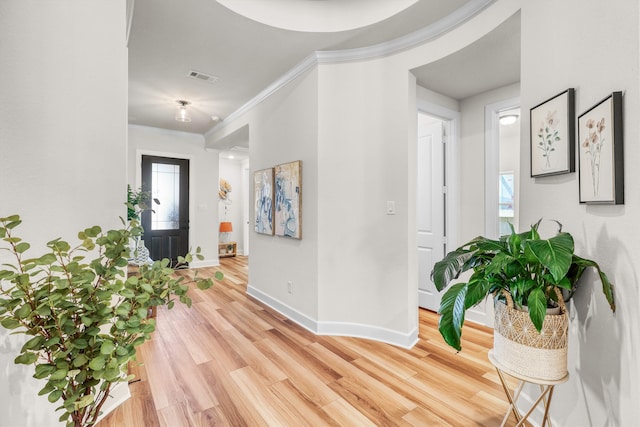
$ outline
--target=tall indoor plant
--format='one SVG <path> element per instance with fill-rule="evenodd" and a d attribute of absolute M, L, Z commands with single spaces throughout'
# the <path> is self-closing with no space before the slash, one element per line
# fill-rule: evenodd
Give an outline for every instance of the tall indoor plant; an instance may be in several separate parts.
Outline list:
<path fill-rule="evenodd" d="M 137 347 L 148 339 L 155 328 L 155 319 L 147 317 L 148 307 L 162 305 L 172 308 L 176 299 L 190 307 L 191 301 L 184 277 L 176 278 L 168 260 L 156 261 L 149 265 L 141 265 L 137 276 L 126 277 L 126 272 L 129 239 L 139 237 L 142 230 L 135 218 L 128 222 L 123 221 L 123 228 L 103 232 L 98 225 L 78 232 L 79 242 L 74 246 L 58 238 L 47 243 L 48 250 L 39 256 L 28 255 L 30 245 L 14 233 L 22 221 L 18 215 L 0 218 L 0 242 L 4 243 L 1 249 L 8 252 L 13 261 L 0 266 L 0 324 L 6 328 L 30 337 L 21 349 L 14 363 L 32 365 L 35 369 L 34 377 L 46 382 L 39 394 L 48 396 L 50 402 L 60 401 L 61 421 L 75 427 L 94 425 L 113 385 L 128 380 L 127 365 L 135 356 Z M 212 279 L 198 278 L 197 273 L 188 279 L 202 289 L 209 289 L 213 284 Z M 191 254 L 179 259 L 182 264 L 192 261 Z M 223 276 L 218 272 L 216 280 Z M 196 256 L 201 259 L 198 249 Z"/>
<path fill-rule="evenodd" d="M 495 240 L 478 237 L 447 254 L 444 259 L 436 263 L 431 273 L 431 277 L 437 289 L 441 291 L 464 271 L 474 270 L 468 281 L 452 285 L 441 298 L 439 330 L 446 342 L 457 350 L 461 350 L 460 341 L 466 310 L 482 301 L 491 294 L 498 297 L 502 290 L 508 292 L 517 307 L 528 306 L 530 319 L 539 333 L 545 318 L 547 307 L 557 305 L 556 289 L 561 290 L 568 297 L 572 295 L 583 272 L 589 267 L 595 268 L 602 284 L 602 290 L 612 310 L 615 311 L 613 285 L 596 262 L 575 255 L 573 237 L 568 233 L 562 231 L 562 225 L 558 223 L 559 229 L 556 235 L 548 239 L 542 239 L 538 233 L 539 221 L 526 232 L 516 233 L 511 225 L 511 234 Z"/>

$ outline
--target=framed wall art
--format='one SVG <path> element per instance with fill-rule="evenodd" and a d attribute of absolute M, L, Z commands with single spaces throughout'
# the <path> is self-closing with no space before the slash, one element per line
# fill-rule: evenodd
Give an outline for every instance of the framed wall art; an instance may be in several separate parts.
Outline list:
<path fill-rule="evenodd" d="M 540 177 L 575 172 L 575 92 L 572 87 L 530 109 L 530 137 L 531 177 Z"/>
<path fill-rule="evenodd" d="M 254 230 L 258 233 L 270 235 L 274 235 L 274 168 L 269 168 L 254 172 L 254 207 L 255 211 L 254 222 Z"/>
<path fill-rule="evenodd" d="M 275 235 L 280 236 L 301 239 L 301 198 L 302 194 L 301 181 L 301 160 L 279 165 L 275 167 L 275 209 L 274 213 L 275 219 Z"/>
<path fill-rule="evenodd" d="M 580 115 L 578 119 L 579 165 L 579 197 L 580 203 L 608 204 L 624 204 L 624 182 L 622 104 L 622 92 L 614 92 L 603 100 Z"/>

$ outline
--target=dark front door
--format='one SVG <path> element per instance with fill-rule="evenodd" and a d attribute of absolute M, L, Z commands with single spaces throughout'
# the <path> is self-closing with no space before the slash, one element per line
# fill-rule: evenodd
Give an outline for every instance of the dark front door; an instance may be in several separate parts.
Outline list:
<path fill-rule="evenodd" d="M 160 204 L 152 204 L 152 209 L 142 212 L 143 238 L 145 245 L 149 250 L 151 259 L 156 260 L 167 258 L 176 264 L 178 256 L 183 256 L 187 253 L 189 245 L 188 239 L 189 227 L 189 160 L 142 155 L 142 191 L 149 191 L 153 199 L 157 199 Z"/>

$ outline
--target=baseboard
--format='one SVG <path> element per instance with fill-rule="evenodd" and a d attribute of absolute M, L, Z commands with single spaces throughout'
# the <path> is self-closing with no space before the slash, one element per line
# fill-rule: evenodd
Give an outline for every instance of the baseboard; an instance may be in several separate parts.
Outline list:
<path fill-rule="evenodd" d="M 249 285 L 247 287 L 247 294 L 258 300 L 306 329 L 315 334 L 317 334 L 317 321 L 314 320 L 267 294 Z"/>
<path fill-rule="evenodd" d="M 196 260 L 192 261 L 189 265 L 190 268 L 199 268 L 212 267 L 219 266 L 220 264 L 219 259 L 207 259 L 203 260 Z"/>
<path fill-rule="evenodd" d="M 345 322 L 322 322 L 312 319 L 269 295 L 249 285 L 247 287 L 247 294 L 258 300 L 316 335 L 323 335 L 346 336 L 373 340 L 386 343 L 408 349 L 413 347 L 419 340 L 417 327 L 411 332 L 404 334 L 388 329 L 369 325 Z"/>
<path fill-rule="evenodd" d="M 318 322 L 318 335 L 325 335 L 346 336 L 373 340 L 408 349 L 412 348 L 418 341 L 418 329 L 416 328 L 409 333 L 403 334 L 396 331 L 371 325 L 343 322 Z"/>

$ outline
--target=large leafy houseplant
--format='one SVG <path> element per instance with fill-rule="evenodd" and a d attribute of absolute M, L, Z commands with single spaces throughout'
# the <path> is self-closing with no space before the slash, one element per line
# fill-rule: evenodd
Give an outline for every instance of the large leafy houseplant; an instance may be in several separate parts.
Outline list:
<path fill-rule="evenodd" d="M 596 262 L 574 255 L 574 241 L 571 235 L 563 231 L 560 222 L 558 233 L 549 239 L 542 239 L 538 233 L 539 221 L 526 232 L 516 233 L 511 225 L 511 233 L 496 240 L 478 237 L 447 254 L 445 258 L 435 264 L 430 277 L 439 291 L 445 289 L 451 281 L 467 270 L 474 270 L 467 282 L 457 283 L 448 288 L 441 300 L 439 330 L 445 341 L 456 350 L 461 350 L 460 341 L 466 310 L 476 305 L 493 293 L 497 298 L 502 290 L 509 293 L 517 307 L 527 306 L 531 321 L 540 333 L 547 308 L 555 306 L 558 298 L 554 288 L 559 288 L 568 300 L 586 268 L 591 267 L 596 269 L 602 285 L 603 292 L 612 310 L 615 311 L 613 285 Z"/>
<path fill-rule="evenodd" d="M 135 356 L 137 347 L 149 339 L 155 328 L 155 319 L 147 317 L 149 307 L 163 305 L 172 308 L 176 300 L 191 306 L 187 281 L 193 281 L 201 289 L 211 288 L 213 281 L 192 274 L 186 282 L 184 277 L 176 277 L 167 259 L 140 266 L 137 276 L 126 277 L 126 272 L 129 239 L 140 235 L 142 230 L 135 218 L 127 223 L 123 219 L 123 228 L 104 232 L 97 225 L 78 233 L 79 242 L 75 247 L 60 239 L 49 241 L 44 255 L 28 256 L 30 245 L 14 233 L 21 221 L 18 215 L 0 218 L 0 242 L 4 243 L 1 249 L 8 252 L 12 262 L 0 266 L 0 325 L 28 337 L 14 363 L 32 365 L 35 369 L 34 377 L 46 381 L 39 394 L 48 396 L 50 402 L 62 401 L 57 409 L 63 412 L 59 420 L 69 426 L 90 426 L 95 424 L 114 384 L 131 379 L 127 375 L 127 365 Z M 178 259 L 183 265 L 193 260 L 192 254 Z M 198 248 L 195 255 L 201 259 Z M 215 279 L 223 278 L 220 272 Z"/>

